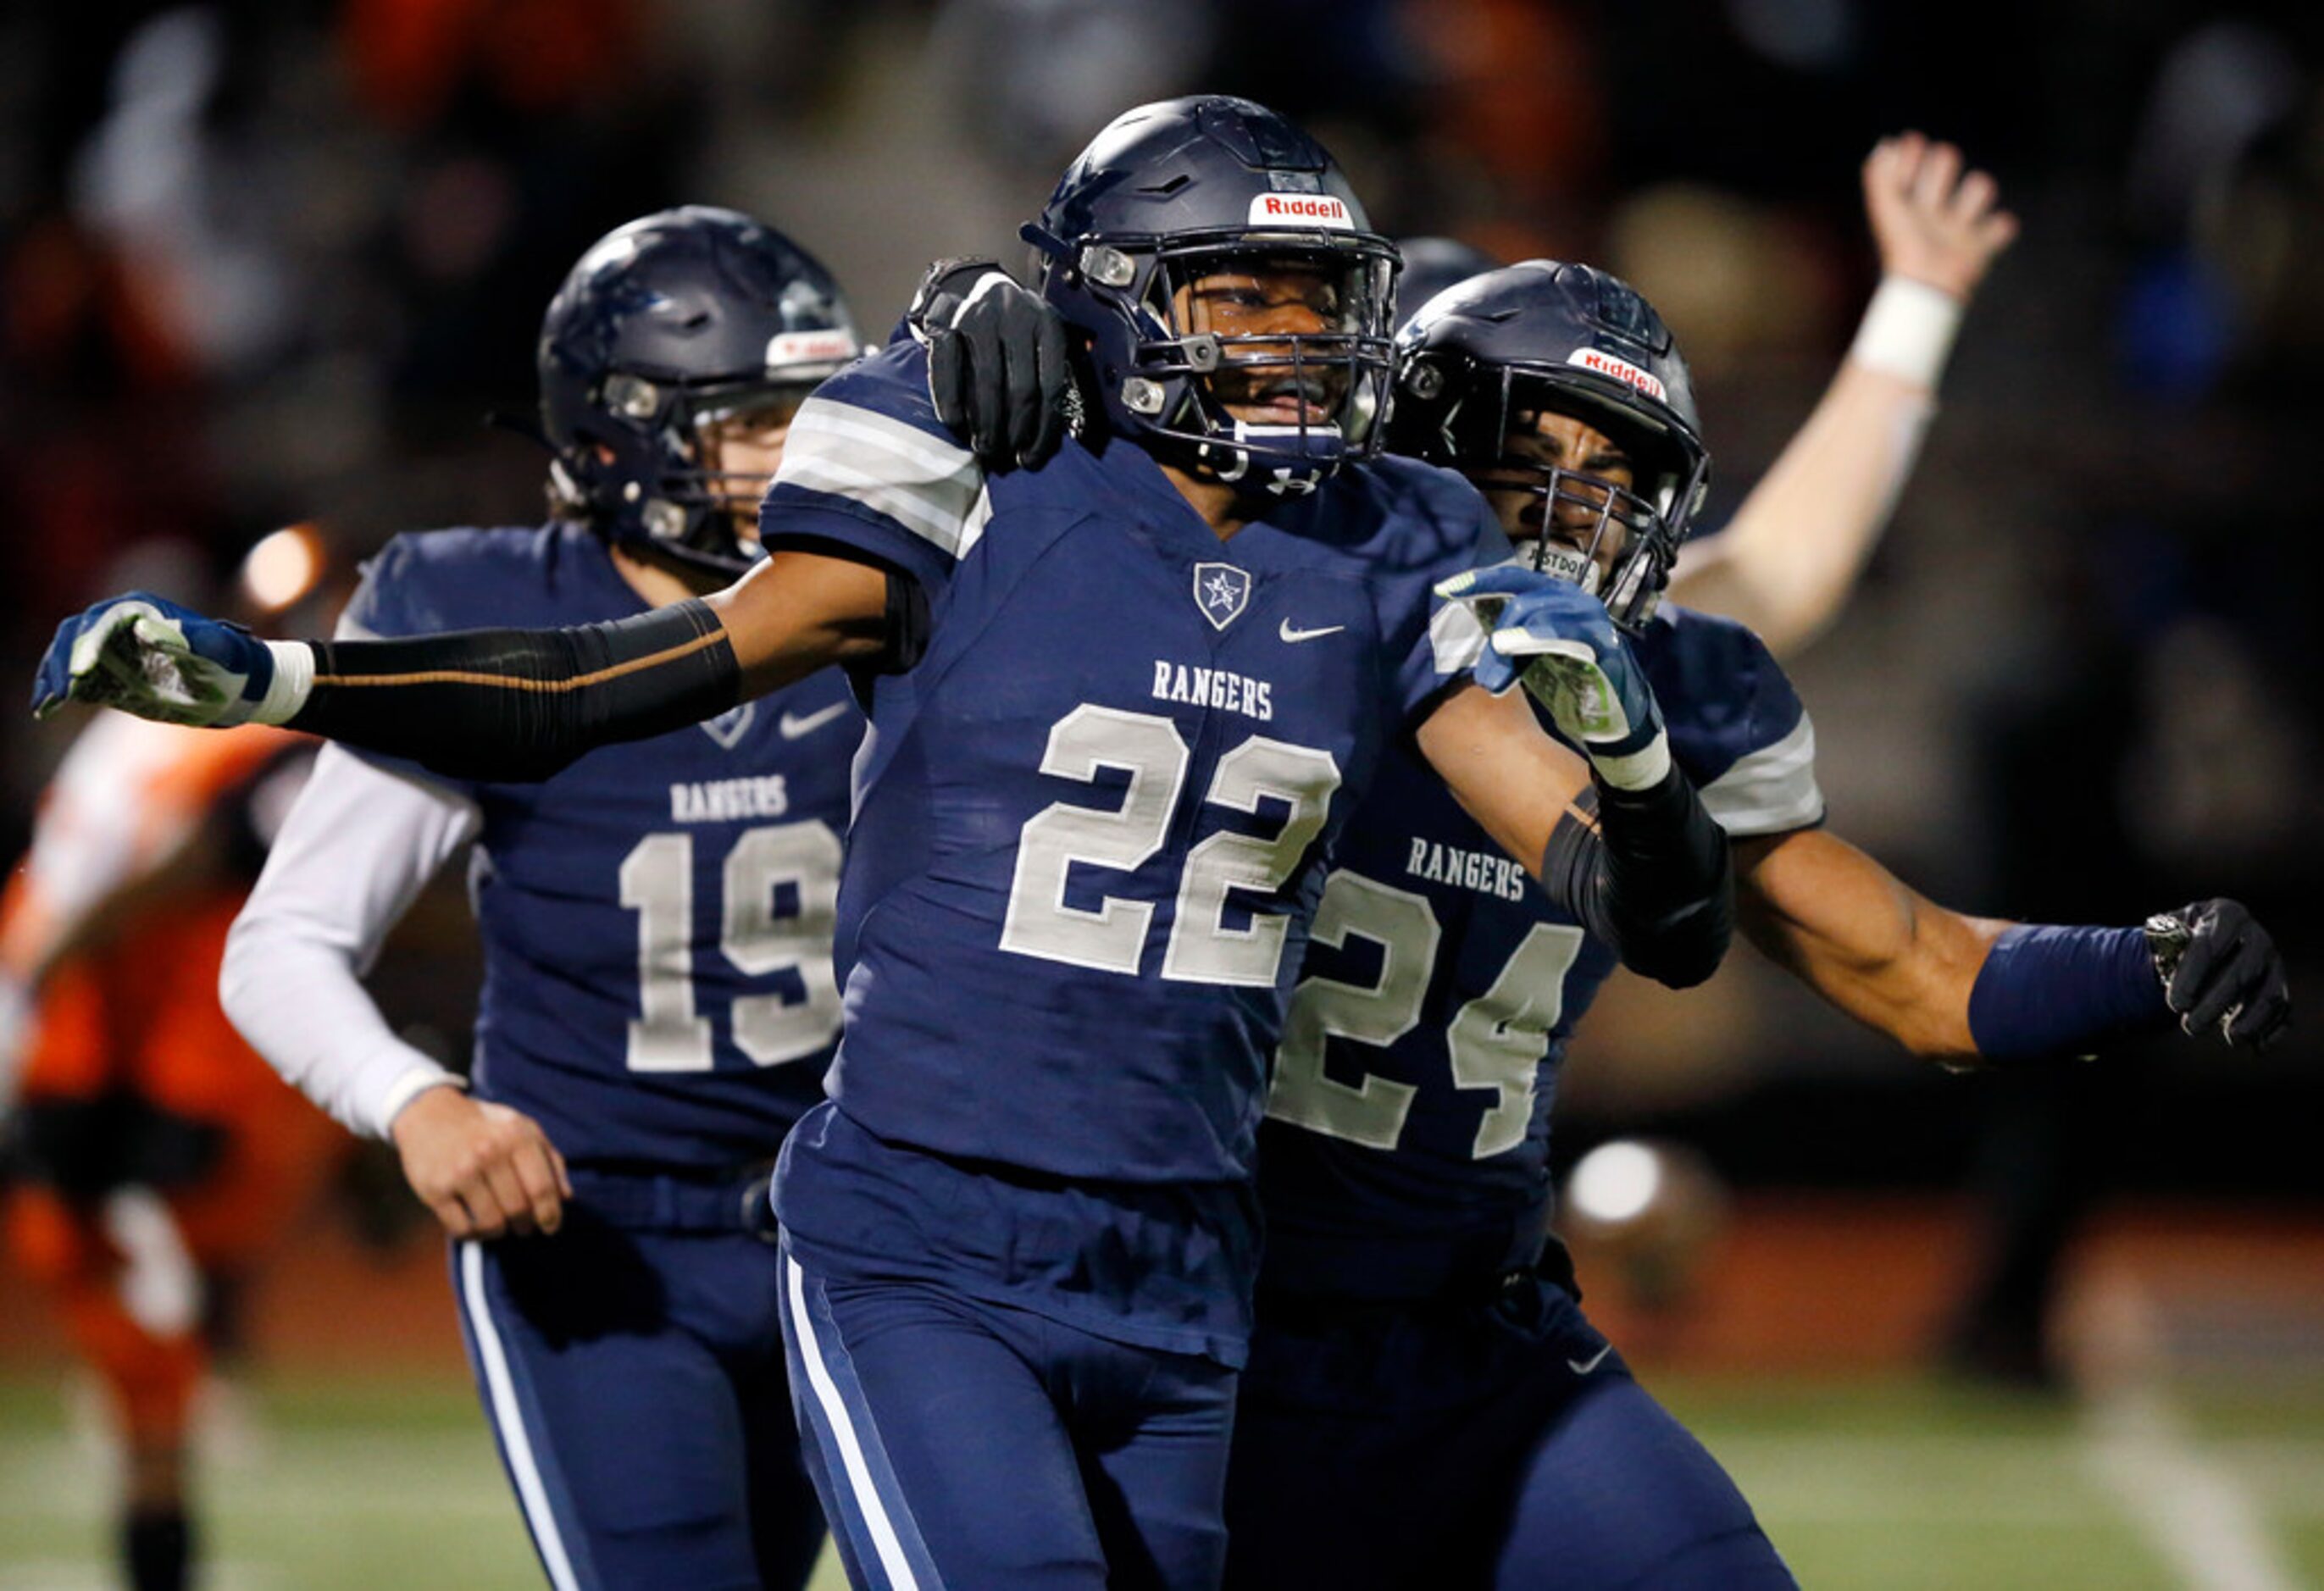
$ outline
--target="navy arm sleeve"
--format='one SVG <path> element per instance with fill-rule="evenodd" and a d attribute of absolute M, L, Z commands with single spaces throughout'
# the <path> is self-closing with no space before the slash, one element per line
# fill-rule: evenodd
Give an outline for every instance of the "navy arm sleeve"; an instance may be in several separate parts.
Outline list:
<path fill-rule="evenodd" d="M 483 630 L 382 640 L 317 642 L 314 686 L 290 727 L 413 762 L 450 777 L 504 781 L 544 780 L 598 744 L 648 738 L 725 712 L 738 701 L 740 670 L 725 633 L 706 602 L 688 601 L 622 621 L 555 630 Z"/>

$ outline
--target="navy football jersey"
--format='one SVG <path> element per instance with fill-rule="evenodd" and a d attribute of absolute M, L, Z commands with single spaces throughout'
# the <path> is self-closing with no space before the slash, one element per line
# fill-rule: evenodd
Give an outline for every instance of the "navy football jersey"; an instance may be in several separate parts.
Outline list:
<path fill-rule="evenodd" d="M 1528 1263 L 1545 1231 L 1550 1191 L 1548 1129 L 1558 1070 L 1568 1037 L 1617 961 L 1501 852 L 1422 763 L 1394 755 L 1351 824 L 1311 931 L 1311 949 L 1281 1045 L 1261 1147 L 1259 1187 L 1268 1223 L 1267 1284 L 1287 1291 L 1362 1297 L 1423 1297 L 1450 1282 Z M 1787 679 L 1756 636 L 1733 621 L 1666 606 L 1634 644 L 1665 716 L 1675 759 L 1730 836 L 1778 834 L 1821 822 L 1823 803 L 1814 777 L 1812 727 Z"/>
<path fill-rule="evenodd" d="M 470 797 L 483 818 L 471 882 L 487 961 L 473 1071 L 475 1092 L 535 1117 L 570 1163 L 715 1170 L 772 1156 L 789 1126 L 816 1100 L 841 1019 L 828 950 L 849 802 L 849 765 L 863 724 L 843 676 L 830 670 L 697 726 L 588 753 L 543 784 L 462 782 L 380 758 L 375 760 Z M 598 538 L 576 524 L 533 529 L 461 529 L 399 536 L 373 561 L 344 621 L 345 632 L 390 637 L 492 626 L 551 627 L 609 621 L 645 611 Z"/>
<path fill-rule="evenodd" d="M 761 524 L 768 546 L 843 547 L 909 572 L 929 597 L 932 639 L 915 667 L 877 683 L 836 933 L 848 1024 L 829 1090 L 846 1122 L 882 1141 L 1021 1178 L 1218 1190 L 1217 1207 L 1185 1219 L 1231 1226 L 1247 1217 L 1247 1179 L 1267 1073 L 1333 836 L 1388 746 L 1451 685 L 1466 611 L 1434 599 L 1435 581 L 1506 552 L 1480 500 L 1458 476 L 1401 460 L 1347 471 L 1222 541 L 1141 449 L 1115 438 L 1098 454 L 1071 442 L 1045 467 L 985 478 L 930 412 L 922 352 L 902 339 L 825 383 L 796 420 Z M 895 1218 L 877 1226 L 918 1236 L 877 1256 L 889 1269 L 927 1270 L 988 1238 Z M 1216 1292 L 1247 1292 L 1237 1239 L 1211 1230 L 1194 1245 L 1220 1259 Z M 780 1208 L 794 1241 L 815 1246 L 830 1226 L 787 1188 Z M 918 1195 L 926 1219 L 965 1221 L 966 1192 Z M 844 1134 L 793 1145 L 793 1156 L 837 1154 Z M 1149 1208 L 1130 1225 L 1171 1226 Z M 1130 1268 L 1167 1273 L 1167 1255 Z M 1018 1212 L 1014 1228 L 1057 1219 Z"/>

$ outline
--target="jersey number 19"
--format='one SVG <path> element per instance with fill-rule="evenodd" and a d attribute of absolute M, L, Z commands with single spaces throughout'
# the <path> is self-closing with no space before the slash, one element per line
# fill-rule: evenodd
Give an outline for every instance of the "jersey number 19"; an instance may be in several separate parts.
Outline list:
<path fill-rule="evenodd" d="M 765 1067 L 813 1055 L 830 1044 L 841 1026 L 841 1005 L 830 956 L 843 845 L 827 823 L 811 821 L 750 828 L 738 836 L 724 862 L 721 951 L 735 970 L 755 979 L 791 970 L 804 987 L 804 998 L 787 1000 L 781 991 L 736 998 L 728 1013 L 734 1044 L 756 1065 Z M 628 1024 L 627 1067 L 642 1072 L 705 1072 L 715 1066 L 712 1023 L 697 1012 L 694 983 L 694 834 L 660 832 L 646 836 L 626 855 L 619 872 L 622 905 L 639 913 L 640 1016 Z M 786 889 L 796 897 L 793 912 L 777 910 Z"/>

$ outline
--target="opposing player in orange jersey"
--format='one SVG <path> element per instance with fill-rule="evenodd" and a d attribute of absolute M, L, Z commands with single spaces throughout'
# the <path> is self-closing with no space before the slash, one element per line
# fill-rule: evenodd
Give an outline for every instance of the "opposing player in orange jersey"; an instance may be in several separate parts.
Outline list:
<path fill-rule="evenodd" d="M 15 1179 L 0 1190 L 0 1228 L 15 1267 L 52 1298 L 71 1340 L 104 1381 L 126 1455 L 121 1538 L 128 1583 L 139 1591 L 185 1586 L 192 1550 L 186 1507 L 189 1408 L 209 1358 L 220 1303 L 288 1226 L 336 1161 L 340 1134 L 244 1044 L 220 1011 L 216 989 L 226 932 L 256 873 L 272 825 L 303 777 L 309 741 L 259 727 L 216 736 L 107 713 L 97 717 L 69 750 L 44 796 L 32 844 L 0 895 L 0 1106 Z"/>

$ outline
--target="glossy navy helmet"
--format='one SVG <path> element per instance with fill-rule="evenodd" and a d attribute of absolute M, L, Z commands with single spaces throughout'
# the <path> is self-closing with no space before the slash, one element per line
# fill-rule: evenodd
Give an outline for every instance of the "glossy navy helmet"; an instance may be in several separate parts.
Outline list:
<path fill-rule="evenodd" d="M 1657 312 L 1634 290 L 1612 275 L 1586 265 L 1536 260 L 1489 272 L 1441 292 L 1407 322 L 1397 336 L 1397 398 L 1391 444 L 1397 451 L 1458 469 L 1486 490 L 1524 489 L 1539 494 L 1522 522 L 1536 533 L 1534 562 L 1600 594 L 1615 621 L 1635 630 L 1650 619 L 1676 554 L 1708 490 L 1710 469 L 1686 367 Z M 1634 483 L 1628 490 L 1511 447 L 1509 439 L 1545 412 L 1578 418 L 1615 441 L 1633 462 Z"/>
<path fill-rule="evenodd" d="M 722 473 L 704 455 L 703 427 L 725 418 L 784 419 L 818 382 L 862 352 L 852 317 L 832 275 L 783 235 L 732 210 L 689 206 L 650 215 L 620 227 L 591 247 L 568 274 L 545 314 L 538 351 L 542 427 L 553 451 L 552 497 L 612 540 L 646 546 L 680 561 L 723 573 L 741 573 L 759 556 L 754 540 L 738 533 L 736 515 L 754 510 L 767 483 L 761 477 Z"/>
<path fill-rule="evenodd" d="M 1472 277 L 1499 268 L 1503 262 L 1484 251 L 1453 238 L 1440 236 L 1420 236 L 1397 240 L 1403 265 L 1397 289 L 1396 319 L 1399 326 L 1438 293 Z"/>
<path fill-rule="evenodd" d="M 1320 144 L 1283 117 L 1245 99 L 1206 95 L 1152 104 L 1127 112 L 1105 128 L 1065 172 L 1038 219 L 1021 230 L 1041 256 L 1043 296 L 1088 337 L 1099 397 L 1109 423 L 1161 457 L 1222 480 L 1290 495 L 1310 491 L 1346 459 L 1370 457 L 1380 447 L 1391 370 L 1391 317 L 1397 257 L 1392 243 L 1374 232 L 1341 170 Z M 1236 272 L 1265 284 L 1293 278 L 1316 330 L 1219 333 L 1197 285 Z M 1288 412 L 1277 424 L 1236 418 L 1226 404 L 1250 407 L 1268 400 Z"/>

